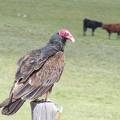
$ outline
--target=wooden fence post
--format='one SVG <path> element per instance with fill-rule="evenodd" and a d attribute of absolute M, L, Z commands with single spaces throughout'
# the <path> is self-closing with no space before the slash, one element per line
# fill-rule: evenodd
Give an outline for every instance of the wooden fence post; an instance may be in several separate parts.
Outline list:
<path fill-rule="evenodd" d="M 32 120 L 60 120 L 61 113 L 62 111 L 62 107 L 60 108 L 54 103 L 50 101 L 47 101 L 45 102 L 41 100 L 42 101 L 35 101 L 31 102 L 31 106 L 32 116 Z"/>

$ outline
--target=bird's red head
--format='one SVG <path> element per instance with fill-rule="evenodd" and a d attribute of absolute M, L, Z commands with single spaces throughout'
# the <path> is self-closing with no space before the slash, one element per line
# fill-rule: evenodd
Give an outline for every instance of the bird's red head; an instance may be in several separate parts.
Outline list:
<path fill-rule="evenodd" d="M 61 37 L 66 38 L 66 39 L 71 41 L 74 42 L 75 42 L 75 40 L 71 33 L 66 29 L 61 29 L 58 33 Z"/>

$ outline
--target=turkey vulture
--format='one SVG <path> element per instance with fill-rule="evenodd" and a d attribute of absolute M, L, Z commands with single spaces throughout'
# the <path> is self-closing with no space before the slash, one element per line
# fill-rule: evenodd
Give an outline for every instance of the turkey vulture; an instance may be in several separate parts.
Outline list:
<path fill-rule="evenodd" d="M 47 100 L 47 95 L 50 91 L 51 92 L 53 85 L 54 87 L 55 82 L 58 82 L 60 78 L 64 68 L 64 48 L 67 40 L 74 42 L 75 40 L 74 38 L 68 30 L 64 29 L 63 29 L 52 35 L 47 44 L 43 47 L 39 49 L 35 50 L 32 51 L 24 56 L 18 60 L 17 65 L 18 63 L 18 68 L 16 73 L 15 80 L 12 87 L 10 92 L 9 97 L 0 104 L 0 108 L 2 108 L 2 111 L 1 111 L 3 115 L 11 115 L 17 112 L 19 109 L 27 99 L 34 101 L 40 97 L 45 94 L 46 95 L 45 100 Z"/>

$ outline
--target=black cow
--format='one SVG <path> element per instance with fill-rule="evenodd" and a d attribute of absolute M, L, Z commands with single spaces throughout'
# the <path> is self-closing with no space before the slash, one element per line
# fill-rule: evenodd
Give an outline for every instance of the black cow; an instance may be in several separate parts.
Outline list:
<path fill-rule="evenodd" d="M 94 36 L 94 31 L 95 33 L 96 28 L 101 27 L 102 27 L 102 22 L 97 22 L 99 21 L 92 20 L 85 18 L 83 21 L 83 34 L 85 37 L 87 29 L 88 28 L 92 29 L 92 36 Z"/>

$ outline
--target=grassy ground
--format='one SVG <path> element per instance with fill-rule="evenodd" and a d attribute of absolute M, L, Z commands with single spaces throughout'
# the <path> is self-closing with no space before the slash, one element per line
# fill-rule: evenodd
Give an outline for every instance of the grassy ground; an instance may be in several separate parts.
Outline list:
<path fill-rule="evenodd" d="M 62 115 L 62 120 L 120 120 L 120 79 L 120 39 L 117 40 L 115 35 L 113 35 L 111 40 L 109 40 L 106 32 L 100 29 L 96 30 L 96 36 L 91 38 L 89 30 L 88 36 L 84 37 L 82 35 L 82 19 L 86 17 L 99 20 L 107 23 L 120 22 L 120 0 L 71 0 L 67 1 L 63 0 L 10 0 L 0 0 L 0 87 L 0 101 L 7 97 L 11 86 L 14 79 L 14 75 L 17 68 L 16 61 L 23 55 L 30 50 L 38 48 L 44 45 L 52 33 L 63 27 L 67 27 L 76 38 L 76 43 L 74 44 L 68 43 L 66 47 L 65 54 L 66 58 L 65 65 L 65 70 L 60 82 L 55 87 L 51 96 L 54 101 L 64 107 L 64 111 Z M 31 116 L 29 102 L 26 102 L 22 108 L 13 116 L 7 117 L 0 115 L 0 120 L 30 120 Z"/>

